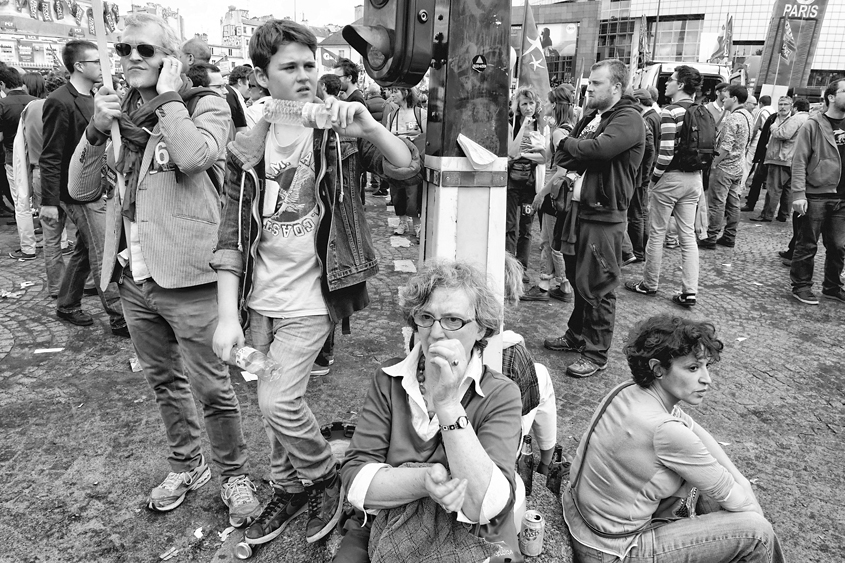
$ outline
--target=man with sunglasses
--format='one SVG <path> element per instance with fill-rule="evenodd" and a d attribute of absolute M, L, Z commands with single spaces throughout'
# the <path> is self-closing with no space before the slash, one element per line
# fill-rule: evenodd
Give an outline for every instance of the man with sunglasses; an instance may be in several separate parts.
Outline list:
<path fill-rule="evenodd" d="M 189 491 L 196 490 L 210 480 L 210 471 L 201 449 L 200 424 L 195 398 L 201 403 L 212 457 L 221 474 L 221 495 L 229 510 L 229 522 L 234 526 L 247 525 L 260 509 L 250 478 L 239 405 L 226 367 L 211 350 L 212 333 L 217 324 L 215 274 L 208 264 L 216 242 L 220 210 L 218 187 L 222 182 L 225 146 L 231 115 L 224 99 L 208 90 L 193 89 L 178 58 L 179 44 L 174 32 L 161 18 L 146 13 L 126 16 L 122 42 L 115 44 L 130 89 L 122 101 L 105 85 L 96 95 L 92 119 L 74 155 L 71 167 L 71 193 L 76 197 L 101 193 L 100 172 L 105 154 L 108 163 L 107 178 L 123 178 L 109 189 L 109 214 L 101 285 L 117 280 L 128 326 L 145 376 L 156 397 L 168 440 L 170 473 L 151 493 L 147 505 L 155 511 L 169 511 L 180 505 Z M 123 146 L 117 164 L 107 143 L 109 131 L 118 117 Z"/>
<path fill-rule="evenodd" d="M 103 199 L 95 197 L 81 199 L 70 196 L 68 188 L 69 166 L 72 155 L 94 112 L 92 89 L 95 83 L 103 79 L 96 45 L 88 41 L 76 40 L 66 43 L 62 53 L 63 62 L 70 74 L 69 80 L 46 99 L 43 108 L 43 147 L 39 162 L 41 170 L 42 194 L 41 223 L 44 234 L 44 251 L 48 279 L 60 279 L 55 312 L 60 319 L 79 326 L 91 326 L 94 319 L 80 307 L 88 274 L 99 277 L 101 272 L 106 223 L 106 205 Z M 123 316 L 116 285 L 97 287 L 102 306 L 108 315 L 112 334 L 124 337 L 130 336 Z M 61 239 L 67 218 L 77 226 L 78 234 L 74 250 L 65 268 L 62 256 Z"/>

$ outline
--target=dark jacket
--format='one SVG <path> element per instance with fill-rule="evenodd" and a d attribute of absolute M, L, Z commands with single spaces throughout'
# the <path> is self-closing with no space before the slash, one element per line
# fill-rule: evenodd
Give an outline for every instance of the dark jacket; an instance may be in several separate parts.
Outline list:
<path fill-rule="evenodd" d="M 21 115 L 25 107 L 32 101 L 37 99 L 33 96 L 29 95 L 21 90 L 10 90 L 6 97 L 0 100 L 0 131 L 3 135 L 3 146 L 5 153 L 5 164 L 12 164 L 13 160 L 13 143 L 16 136 Z"/>
<path fill-rule="evenodd" d="M 613 107 L 602 113 L 600 123 L 595 133 L 584 139 L 578 138 L 582 130 L 594 119 L 595 111 L 586 114 L 577 124 L 572 134 L 561 141 L 555 153 L 555 165 L 584 174 L 579 209 L 579 219 L 615 223 L 627 221 L 627 210 L 634 187 L 639 181 L 638 171 L 643 158 L 646 140 L 645 125 L 640 110 L 640 105 L 632 96 L 624 96 Z"/>
<path fill-rule="evenodd" d="M 810 197 L 835 197 L 840 183 L 843 165 L 836 137 L 829 120 L 821 113 L 814 113 L 799 130 L 792 162 L 792 170 L 791 185 L 794 201 L 806 199 Z"/>
<path fill-rule="evenodd" d="M 650 109 L 642 115 L 647 127 L 651 130 L 653 138 L 653 154 L 655 158 L 659 151 L 661 128 L 661 115 L 653 109 Z"/>
<path fill-rule="evenodd" d="M 318 188 L 319 225 L 317 231 L 316 249 L 322 272 L 321 289 L 332 321 L 336 323 L 367 306 L 369 301 L 365 281 L 378 273 L 378 262 L 360 197 L 359 176 L 356 172 L 359 151 L 365 169 L 401 180 L 417 176 L 419 172 L 419 154 L 410 142 L 405 142 L 414 157 L 409 168 L 395 168 L 385 161 L 373 145 L 364 141 L 357 143 L 342 142 L 339 155 L 337 137 L 333 131 L 315 130 L 313 150 L 316 180 Z M 270 125 L 262 118 L 250 131 L 239 133 L 228 146 L 224 190 L 224 201 L 218 236 L 218 245 L 214 250 L 211 265 L 215 270 L 227 270 L 240 277 L 239 306 L 244 321 L 253 282 L 253 269 L 259 241 L 263 202 L 265 141 Z"/>
<path fill-rule="evenodd" d="M 41 169 L 42 205 L 58 206 L 60 201 L 72 204 L 85 204 L 72 198 L 68 193 L 68 171 L 71 158 L 94 112 L 94 104 L 93 97 L 80 94 L 71 83 L 67 82 L 48 96 L 44 104 L 43 115 L 43 148 L 39 163 Z"/>
<path fill-rule="evenodd" d="M 753 163 L 761 163 L 765 161 L 766 153 L 768 144 L 771 134 L 771 127 L 778 116 L 777 112 L 773 112 L 766 120 L 760 130 L 760 134 L 753 159 Z"/>

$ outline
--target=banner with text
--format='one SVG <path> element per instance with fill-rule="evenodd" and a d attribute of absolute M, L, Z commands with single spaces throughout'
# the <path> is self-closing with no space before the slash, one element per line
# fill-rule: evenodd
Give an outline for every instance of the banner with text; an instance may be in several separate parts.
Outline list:
<path fill-rule="evenodd" d="M 796 87 L 803 87 L 807 85 L 812 61 L 819 38 L 828 0 L 776 0 L 762 56 L 759 83 L 777 86 Z"/>

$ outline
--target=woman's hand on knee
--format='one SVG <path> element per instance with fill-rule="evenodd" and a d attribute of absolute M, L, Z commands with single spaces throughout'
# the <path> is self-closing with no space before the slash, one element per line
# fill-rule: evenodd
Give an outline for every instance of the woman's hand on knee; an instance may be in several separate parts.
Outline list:
<path fill-rule="evenodd" d="M 433 464 L 427 471 L 425 477 L 425 485 L 430 497 L 449 513 L 456 512 L 462 508 L 465 499 L 467 484 L 466 480 L 457 478 L 449 479 L 448 473 L 442 464 Z"/>

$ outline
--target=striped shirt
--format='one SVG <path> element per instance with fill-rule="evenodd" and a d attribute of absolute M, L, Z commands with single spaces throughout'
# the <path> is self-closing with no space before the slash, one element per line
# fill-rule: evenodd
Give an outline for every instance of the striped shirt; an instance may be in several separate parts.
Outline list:
<path fill-rule="evenodd" d="M 679 139 L 677 135 L 680 130 L 686 111 L 694 101 L 687 98 L 671 104 L 667 106 L 662 110 L 661 115 L 660 136 L 659 149 L 652 176 L 652 183 L 656 183 L 669 168 L 675 153 Z"/>

